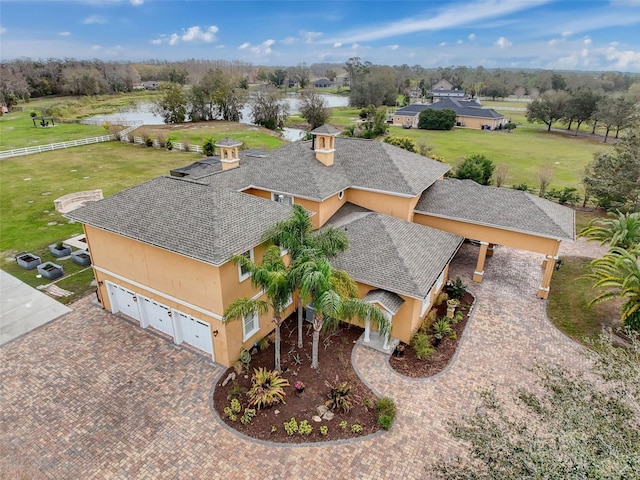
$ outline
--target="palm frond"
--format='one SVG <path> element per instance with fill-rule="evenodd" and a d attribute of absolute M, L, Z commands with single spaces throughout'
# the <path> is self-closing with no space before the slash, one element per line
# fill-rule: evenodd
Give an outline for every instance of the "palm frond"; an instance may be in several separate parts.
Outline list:
<path fill-rule="evenodd" d="M 226 323 L 230 321 L 236 320 L 256 314 L 260 315 L 265 313 L 268 311 L 269 305 L 266 301 L 247 298 L 239 298 L 233 301 L 225 310 L 223 316 L 223 322 Z"/>

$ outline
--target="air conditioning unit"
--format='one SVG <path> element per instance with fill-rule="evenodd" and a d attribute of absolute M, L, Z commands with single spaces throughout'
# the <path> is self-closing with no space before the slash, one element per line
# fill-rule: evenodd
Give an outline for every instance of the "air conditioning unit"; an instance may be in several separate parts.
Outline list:
<path fill-rule="evenodd" d="M 316 311 L 312 304 L 308 304 L 305 308 L 305 320 L 310 323 L 312 323 Z"/>

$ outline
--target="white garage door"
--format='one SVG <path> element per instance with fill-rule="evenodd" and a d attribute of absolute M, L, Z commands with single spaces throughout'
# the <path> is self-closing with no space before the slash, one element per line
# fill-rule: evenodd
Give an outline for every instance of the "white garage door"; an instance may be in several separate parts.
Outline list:
<path fill-rule="evenodd" d="M 140 314 L 137 302 L 138 299 L 135 293 L 118 285 L 108 283 L 108 289 L 113 313 L 121 312 L 137 320 L 140 320 Z"/>
<path fill-rule="evenodd" d="M 149 299 L 145 297 L 141 297 L 142 301 L 141 305 L 143 326 L 147 325 L 173 337 L 174 333 L 173 325 L 170 310 L 170 308 L 153 300 Z"/>
<path fill-rule="evenodd" d="M 182 340 L 187 343 L 201 350 L 210 354 L 213 354 L 213 350 L 211 334 L 211 330 L 209 324 L 178 311 L 175 311 L 178 322 L 178 327 L 182 334 Z"/>

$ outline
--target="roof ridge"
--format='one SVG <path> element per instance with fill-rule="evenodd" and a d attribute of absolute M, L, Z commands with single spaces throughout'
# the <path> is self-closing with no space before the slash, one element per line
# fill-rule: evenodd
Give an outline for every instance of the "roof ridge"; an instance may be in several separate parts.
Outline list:
<path fill-rule="evenodd" d="M 392 234 L 399 230 L 394 228 L 391 232 L 387 229 L 393 225 L 389 225 L 395 222 L 397 226 L 406 222 L 400 219 L 379 213 L 373 212 L 383 226 L 386 234 L 389 238 L 398 258 L 400 258 L 403 266 L 408 274 L 408 276 L 411 280 L 412 284 L 411 286 L 414 291 L 419 291 L 420 287 L 414 275 L 413 269 L 407 263 L 405 253 L 401 252 L 397 241 L 399 238 Z"/>
<path fill-rule="evenodd" d="M 528 192 L 521 192 L 524 193 L 526 198 L 539 210 L 544 213 L 545 217 L 551 221 L 559 230 L 565 233 L 569 233 L 571 237 L 575 238 L 575 220 L 573 223 L 573 227 L 572 232 L 566 232 L 562 225 L 557 222 L 555 218 L 548 213 L 542 206 L 546 204 L 541 201 L 548 202 L 548 204 L 553 205 L 557 205 L 555 203 L 541 197 L 532 194 Z"/>

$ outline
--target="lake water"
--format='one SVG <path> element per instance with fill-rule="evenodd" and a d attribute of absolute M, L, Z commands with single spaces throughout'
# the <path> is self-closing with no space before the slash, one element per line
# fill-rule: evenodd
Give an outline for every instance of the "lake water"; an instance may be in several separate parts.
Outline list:
<path fill-rule="evenodd" d="M 154 104 L 147 102 L 142 102 L 115 113 L 90 117 L 86 120 L 102 122 L 121 123 L 135 121 L 140 121 L 145 125 L 160 125 L 165 123 L 161 116 L 153 112 Z M 348 106 L 349 97 L 325 94 L 321 94 L 329 107 L 344 107 Z M 299 94 L 288 94 L 284 101 L 289 105 L 289 114 L 297 114 L 299 111 Z M 289 128 L 285 128 L 282 134 L 285 139 L 289 141 L 295 141 L 299 140 L 304 131 L 300 129 Z M 242 116 L 241 123 L 251 124 L 251 110 L 249 106 L 245 106 L 242 110 Z"/>

